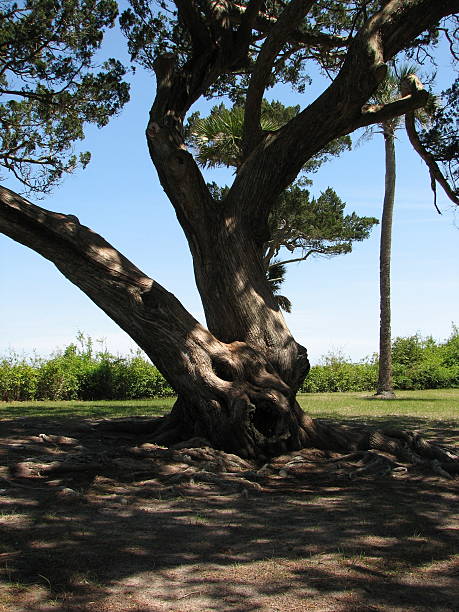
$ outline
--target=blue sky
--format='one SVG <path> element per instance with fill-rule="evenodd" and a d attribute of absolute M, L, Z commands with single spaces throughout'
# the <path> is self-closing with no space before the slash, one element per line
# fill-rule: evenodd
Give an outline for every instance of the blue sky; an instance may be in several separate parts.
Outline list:
<path fill-rule="evenodd" d="M 50 209 L 77 215 L 81 222 L 101 234 L 149 275 L 172 291 L 197 318 L 203 321 L 200 301 L 194 283 L 191 261 L 185 240 L 149 159 L 143 132 L 155 89 L 154 78 L 138 70 L 132 81 L 132 99 L 122 113 L 103 129 L 89 128 L 82 150 L 91 150 L 92 160 L 87 169 L 69 177 L 49 196 L 35 203 Z M 393 336 L 421 333 L 441 339 L 449 336 L 452 322 L 459 323 L 459 213 L 439 190 L 438 204 L 445 214 L 439 216 L 434 209 L 428 173 L 400 130 L 397 143 L 398 172 L 393 242 L 392 299 Z M 378 272 L 379 229 L 375 228 L 370 239 L 355 246 L 351 254 L 330 259 L 314 259 L 306 263 L 290 265 L 283 291 L 293 302 L 293 312 L 285 317 L 297 340 L 308 347 L 313 363 L 329 351 L 341 351 L 356 360 L 377 351 L 379 315 Z M 95 339 L 103 338 L 111 352 L 125 354 L 135 346 L 128 336 L 48 262 L 35 253 L 0 234 L 0 355 L 12 349 L 18 352 L 47 354 L 72 342 L 80 329 Z M 383 137 L 377 133 L 372 140 L 324 166 L 313 178 L 312 192 L 316 195 L 331 185 L 351 211 L 380 218 L 384 184 Z M 269 95 L 287 104 L 308 102 L 308 96 L 294 96 L 283 88 Z M 231 172 L 218 170 L 207 177 L 223 184 L 231 181 Z M 444 55 L 439 76 L 446 78 L 451 69 Z M 113 33 L 109 44 L 112 51 L 121 39 Z M 15 188 L 13 181 L 5 180 L 4 186 Z M 205 110 L 210 105 L 204 104 L 193 109 Z"/>

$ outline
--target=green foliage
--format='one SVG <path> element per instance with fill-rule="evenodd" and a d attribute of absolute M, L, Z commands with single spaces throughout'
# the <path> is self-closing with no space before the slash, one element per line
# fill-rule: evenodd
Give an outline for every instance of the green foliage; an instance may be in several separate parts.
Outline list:
<path fill-rule="evenodd" d="M 221 104 L 212 108 L 210 113 L 207 117 L 201 118 L 200 113 L 196 112 L 189 116 L 186 126 L 186 137 L 188 144 L 195 148 L 197 154 L 196 158 L 199 164 L 205 167 L 225 166 L 238 168 L 242 162 L 242 143 L 244 120 L 244 107 L 239 105 L 228 108 Z M 287 107 L 277 101 L 269 102 L 263 99 L 260 121 L 261 128 L 265 131 L 274 131 L 280 128 L 299 112 L 300 106 Z"/>
<path fill-rule="evenodd" d="M 418 334 L 405 338 L 396 338 L 393 342 L 393 371 L 395 388 L 404 389 L 446 388 L 459 386 L 459 329 L 454 326 L 450 337 L 443 343 L 438 343 L 431 336 L 424 338 Z"/>
<path fill-rule="evenodd" d="M 444 342 L 437 342 L 431 336 L 424 338 L 418 334 L 408 337 L 399 337 L 394 339 L 392 344 L 393 378 L 394 389 L 411 390 L 446 388 L 459 388 L 459 330 L 454 324 L 451 336 Z M 377 356 L 358 363 L 352 363 L 343 355 L 330 353 L 323 358 L 321 365 L 313 366 L 300 391 L 307 392 L 370 391 L 376 388 L 378 377 L 378 365 Z"/>
<path fill-rule="evenodd" d="M 267 278 L 270 284 L 274 296 L 278 306 L 287 313 L 291 313 L 292 306 L 291 301 L 285 296 L 280 294 L 279 292 L 284 280 L 286 269 L 286 265 L 274 260 L 269 266 L 267 270 Z"/>
<path fill-rule="evenodd" d="M 198 111 L 190 115 L 185 128 L 186 140 L 189 145 L 195 149 L 197 161 L 203 166 L 211 167 L 222 166 L 239 168 L 243 160 L 242 143 L 244 120 L 244 107 L 238 104 L 228 109 L 223 103 L 212 108 L 210 114 L 202 119 Z M 286 106 L 278 101 L 270 101 L 263 99 L 262 104 L 260 123 L 262 130 L 267 132 L 278 130 L 301 111 L 299 106 Z M 332 156 L 337 156 L 351 147 L 351 141 L 349 135 L 337 139 L 328 144 L 320 153 L 307 162 L 304 171 L 314 172 Z"/>
<path fill-rule="evenodd" d="M 137 354 L 126 358 L 120 358 L 109 353 L 105 350 L 94 351 L 92 339 L 81 334 L 77 338 L 78 344 L 71 344 L 62 351 L 58 351 L 48 359 L 36 360 L 30 363 L 13 354 L 0 360 L 0 398 L 4 401 L 49 400 L 69 400 L 128 399 L 172 396 L 174 392 L 159 372 L 153 365 Z"/>
<path fill-rule="evenodd" d="M 359 363 L 350 363 L 342 354 L 334 355 L 330 353 L 323 358 L 321 364 L 312 367 L 308 376 L 302 386 L 301 391 L 314 393 L 319 392 L 330 392 L 363 391 L 373 389 L 376 385 L 378 376 L 377 365 L 374 361 L 366 361 Z"/>
<path fill-rule="evenodd" d="M 94 55 L 100 46 L 106 29 L 113 26 L 118 12 L 115 0 L 23 0 L 19 2 L 0 0 L 0 40 L 2 51 L 0 58 L 0 101 L 1 147 L 0 164 L 9 171 L 30 190 L 47 191 L 64 173 L 73 171 L 79 164 L 85 166 L 91 157 L 87 152 L 76 156 L 73 152 L 73 143 L 84 138 L 84 124 L 92 123 L 100 127 L 106 125 L 110 117 L 118 112 L 129 99 L 128 85 L 122 81 L 125 71 L 119 60 L 109 59 L 98 67 L 94 62 Z"/>
<path fill-rule="evenodd" d="M 25 358 L 19 358 L 16 354 L 12 354 L 0 361 L 0 399 L 3 401 L 19 401 L 35 399 L 37 387 L 38 375 L 38 369 L 27 362 Z"/>
<path fill-rule="evenodd" d="M 373 226 L 378 223 L 378 219 L 371 217 L 361 217 L 353 212 L 346 216 L 344 212 L 345 204 L 332 188 L 328 188 L 317 198 L 310 199 L 309 192 L 296 183 L 282 193 L 275 207 L 270 214 L 269 223 L 272 237 L 265 247 L 271 257 L 277 257 L 282 247 L 291 253 L 295 252 L 298 259 L 306 259 L 312 255 L 333 256 L 352 252 L 352 242 L 362 241 L 368 237 Z"/>
<path fill-rule="evenodd" d="M 139 354 L 123 357 L 112 355 L 106 350 L 96 350 L 90 337 L 80 334 L 76 341 L 47 359 L 27 359 L 12 353 L 0 360 L 0 401 L 61 400 L 126 400 L 169 397 L 175 395 L 173 390 L 155 367 Z M 424 338 L 419 335 L 393 339 L 394 388 L 406 390 L 449 388 L 459 388 L 459 329 L 454 325 L 450 336 L 445 342 L 437 342 L 431 337 Z M 341 353 L 328 353 L 322 359 L 320 365 L 313 366 L 300 391 L 307 393 L 361 391 L 370 391 L 376 387 L 378 372 L 377 355 L 354 364 Z"/>
<path fill-rule="evenodd" d="M 445 366 L 453 366 L 459 364 L 459 327 L 454 324 L 452 326 L 452 332 L 450 336 L 445 343 L 443 347 L 443 362 Z"/>
<path fill-rule="evenodd" d="M 405 368 L 418 363 L 422 360 L 424 347 L 426 343 L 419 334 L 408 337 L 398 337 L 393 340 L 392 345 L 392 358 L 395 363 Z"/>

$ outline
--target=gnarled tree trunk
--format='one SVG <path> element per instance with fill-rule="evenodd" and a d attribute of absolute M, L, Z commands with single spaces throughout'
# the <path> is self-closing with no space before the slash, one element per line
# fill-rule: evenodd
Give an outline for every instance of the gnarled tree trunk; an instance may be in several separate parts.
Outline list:
<path fill-rule="evenodd" d="M 295 402 L 295 393 L 308 369 L 307 353 L 292 338 L 278 310 L 273 307 L 266 308 L 266 325 L 257 342 L 232 339 L 226 335 L 223 342 L 192 317 L 174 296 L 142 272 L 101 237 L 80 223 L 76 217 L 53 213 L 37 206 L 5 188 L 0 188 L 0 210 L 3 232 L 17 241 L 29 246 L 54 263 L 67 278 L 79 287 L 134 339 L 153 361 L 178 393 L 179 398 L 171 413 L 155 434 L 155 439 L 165 442 L 175 442 L 197 436 L 204 438 L 217 448 L 238 453 L 243 456 L 271 455 L 283 450 L 304 447 L 308 437 L 307 428 L 313 426 L 312 420 L 306 418 Z M 248 316 L 243 325 L 253 333 L 260 321 L 260 308 L 252 317 Z M 216 312 L 222 297 L 209 294 L 208 306 Z M 232 298 L 235 302 L 242 288 L 237 284 Z M 231 316 L 223 307 L 222 324 Z M 241 324 L 240 333 L 244 339 L 245 328 Z M 225 299 L 229 300 L 230 293 L 227 289 Z M 247 311 L 251 302 L 246 299 Z M 237 333 L 233 322 L 232 333 Z"/>

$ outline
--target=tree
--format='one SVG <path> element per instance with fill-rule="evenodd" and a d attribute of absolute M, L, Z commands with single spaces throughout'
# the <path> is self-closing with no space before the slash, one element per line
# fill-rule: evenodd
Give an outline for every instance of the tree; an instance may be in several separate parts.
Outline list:
<path fill-rule="evenodd" d="M 391 399 L 395 397 L 392 380 L 391 310 L 391 252 L 393 213 L 395 200 L 396 172 L 395 131 L 401 127 L 402 117 L 395 117 L 381 122 L 380 126 L 385 142 L 385 187 L 381 227 L 380 248 L 380 268 L 379 272 L 380 296 L 379 370 L 377 388 L 375 397 L 383 399 Z M 404 83 L 409 84 L 411 80 L 418 80 L 416 65 L 403 65 L 398 71 L 390 70 L 386 78 L 375 93 L 373 100 L 376 104 L 386 104 L 400 97 L 400 91 Z M 410 120 L 405 119 L 405 125 L 411 141 L 414 146 L 415 122 L 425 127 L 436 113 L 436 100 L 432 95 L 426 105 L 412 113 Z M 447 186 L 446 190 L 447 195 L 451 195 L 451 190 L 442 173 L 438 171 L 438 175 L 443 186 Z M 425 155 L 418 146 L 413 147 L 425 158 Z M 435 181 L 432 177 L 433 188 L 435 193 Z"/>
<path fill-rule="evenodd" d="M 94 55 L 101 45 L 104 30 L 113 26 L 118 12 L 116 2 L 109 0 L 98 2 L 94 0 L 28 0 L 18 3 L 7 0 L 1 0 L 0 5 L 0 30 L 1 42 L 0 65 L 0 106 L 1 142 L 0 166 L 11 172 L 29 191 L 46 192 L 65 174 L 72 171 L 80 164 L 84 166 L 89 162 L 90 153 L 73 154 L 72 147 L 74 142 L 84 138 L 84 123 L 93 123 L 100 127 L 106 125 L 110 117 L 117 113 L 129 99 L 128 86 L 123 80 L 125 70 L 119 61 L 111 58 L 98 67 L 94 65 Z"/>
<path fill-rule="evenodd" d="M 154 5 L 144 0 L 135 0 L 121 20 L 133 59 L 155 72 L 157 87 L 146 130 L 149 153 L 190 245 L 198 289 L 202 298 L 208 328 L 201 326 L 174 296 L 140 270 L 100 236 L 69 216 L 48 211 L 3 187 L 0 192 L 1 231 L 51 260 L 69 280 L 78 286 L 141 346 L 176 390 L 178 397 L 170 415 L 152 424 L 152 439 L 166 444 L 198 435 L 216 448 L 258 459 L 307 446 L 339 449 L 385 447 L 387 437 L 356 433 L 312 420 L 296 403 L 295 395 L 309 369 L 306 349 L 294 340 L 277 305 L 263 266 L 263 246 L 269 238 L 269 215 L 277 198 L 292 182 L 306 163 L 334 140 L 367 125 L 375 124 L 423 106 L 428 96 L 414 81 L 408 96 L 367 112 L 365 105 L 385 77 L 389 60 L 405 49 L 429 43 L 422 35 L 438 32 L 439 23 L 457 10 L 457 0 L 322 1 L 200 0 L 162 0 Z M 184 141 L 183 120 L 194 102 L 204 95 L 244 96 L 243 160 L 224 201 L 215 201 Z M 263 131 L 260 120 L 264 91 L 280 79 L 301 89 L 304 79 L 303 68 L 305 61 L 316 61 L 334 77 L 323 93 L 277 131 Z M 449 467 L 452 460 L 438 450 L 440 460 Z M 406 437 L 415 448 L 417 439 Z"/>
<path fill-rule="evenodd" d="M 375 397 L 386 399 L 391 399 L 395 397 L 392 379 L 391 313 L 391 252 L 393 213 L 395 200 L 396 172 L 395 133 L 400 126 L 401 117 L 395 117 L 384 121 L 380 125 L 384 139 L 385 147 L 385 184 L 380 241 L 380 267 L 379 271 L 380 303 L 379 361 L 377 391 Z M 374 96 L 374 102 L 378 104 L 387 104 L 401 96 L 399 92 L 401 79 L 409 77 L 416 74 L 416 66 L 403 66 L 400 77 L 391 69 L 386 78 L 380 86 Z M 422 108 L 417 111 L 418 119 L 422 120 L 424 110 Z"/>
<path fill-rule="evenodd" d="M 302 186 L 312 182 L 308 179 L 303 178 L 296 181 L 281 193 L 275 202 L 268 218 L 269 238 L 263 246 L 263 261 L 268 279 L 275 294 L 278 305 L 289 313 L 292 303 L 284 296 L 279 296 L 278 292 L 285 275 L 285 264 L 303 261 L 312 256 L 318 255 L 330 257 L 351 252 L 353 241 L 361 241 L 367 238 L 373 225 L 379 222 L 376 218 L 360 217 L 355 213 L 344 215 L 344 204 L 330 187 L 317 198 L 310 199 L 309 191 Z M 244 107 L 236 105 L 229 109 L 222 105 L 214 107 L 208 117 L 201 118 L 199 112 L 192 114 L 186 126 L 187 142 L 197 150 L 196 159 L 201 166 L 208 167 L 221 166 L 234 167 L 238 172 L 243 160 L 242 144 L 244 121 Z M 278 101 L 270 102 L 263 100 L 259 124 L 265 132 L 279 129 L 300 112 L 298 107 L 286 107 Z M 307 172 L 315 172 L 331 155 L 335 156 L 351 146 L 350 137 L 342 137 L 331 142 L 317 155 L 310 159 L 302 169 Z M 222 201 L 228 192 L 228 187 L 222 189 L 213 183 L 211 187 L 214 197 Z M 291 254 L 281 263 L 277 258 L 283 248 Z"/>

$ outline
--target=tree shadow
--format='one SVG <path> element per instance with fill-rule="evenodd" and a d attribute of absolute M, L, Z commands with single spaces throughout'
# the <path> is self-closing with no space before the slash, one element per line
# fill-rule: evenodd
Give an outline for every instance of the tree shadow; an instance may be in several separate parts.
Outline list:
<path fill-rule="evenodd" d="M 108 466 L 95 472 L 73 475 L 62 482 L 80 494 L 77 498 L 59 498 L 59 481 L 15 481 L 15 487 L 0 483 L 3 510 L 1 515 L 0 564 L 10 607 L 5 609 L 40 610 L 113 610 L 157 611 L 216 610 L 239 612 L 284 610 L 331 609 L 344 612 L 360 610 L 453 610 L 458 580 L 454 572 L 454 555 L 458 553 L 454 527 L 457 497 L 457 482 L 415 474 L 410 478 L 369 478 L 356 481 L 338 481 L 331 472 L 328 476 L 311 474 L 309 481 L 284 480 L 278 488 L 266 492 L 226 490 L 200 482 L 166 486 L 153 478 L 141 480 L 128 470 L 116 473 Z M 21 448 L 0 447 L 0 463 L 6 468 L 21 454 L 54 453 L 53 447 L 39 450 L 34 442 L 26 440 L 20 422 L 10 424 L 9 435 L 18 437 L 22 430 Z M 48 433 L 72 434 L 70 422 L 65 429 L 48 422 Z"/>

